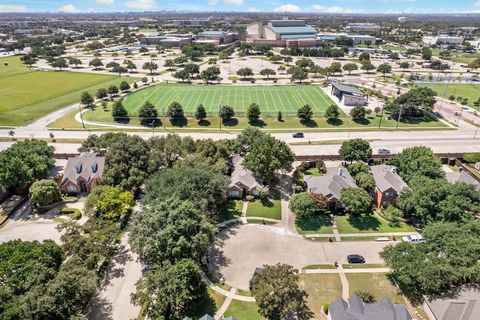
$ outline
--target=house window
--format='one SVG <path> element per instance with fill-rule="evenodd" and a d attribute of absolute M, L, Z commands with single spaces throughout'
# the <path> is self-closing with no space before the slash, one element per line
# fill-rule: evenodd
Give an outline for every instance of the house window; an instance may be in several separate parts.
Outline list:
<path fill-rule="evenodd" d="M 69 194 L 73 194 L 77 192 L 77 190 L 75 186 L 71 185 L 69 185 L 67 189 L 67 190 Z"/>
<path fill-rule="evenodd" d="M 238 191 L 229 191 L 229 195 L 230 197 L 234 197 L 238 198 L 240 196 L 240 192 Z"/>

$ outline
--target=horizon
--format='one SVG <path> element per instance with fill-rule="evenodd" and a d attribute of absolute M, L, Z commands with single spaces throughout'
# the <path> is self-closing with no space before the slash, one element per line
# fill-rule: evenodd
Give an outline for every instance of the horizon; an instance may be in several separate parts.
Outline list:
<path fill-rule="evenodd" d="M 358 15 L 367 14 L 390 14 L 394 15 L 441 14 L 451 15 L 460 14 L 480 14 L 480 0 L 461 0 L 454 2 L 447 0 L 375 0 L 371 1 L 361 0 L 302 0 L 293 2 L 271 0 L 259 3 L 249 0 L 205 0 L 197 1 L 181 0 L 175 1 L 169 0 L 161 2 L 157 0 L 65 0 L 61 1 L 53 0 L 45 2 L 36 0 L 24 0 L 20 1 L 6 0 L 0 0 L 0 13 L 50 13 L 73 14 L 98 13 L 137 13 L 168 12 L 195 13 L 224 12 L 255 13 L 319 14 Z"/>

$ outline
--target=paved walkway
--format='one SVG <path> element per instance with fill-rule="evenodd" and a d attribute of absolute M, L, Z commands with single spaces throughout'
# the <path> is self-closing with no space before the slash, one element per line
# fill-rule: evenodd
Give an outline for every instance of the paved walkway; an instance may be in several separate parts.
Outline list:
<path fill-rule="evenodd" d="M 337 225 L 335 217 L 333 219 L 333 223 L 332 228 L 333 234 L 335 238 L 335 241 L 342 241 L 340 234 L 339 234 Z"/>
<path fill-rule="evenodd" d="M 241 220 L 243 224 L 249 223 L 248 222 L 246 217 L 248 206 L 248 201 L 243 201 L 242 211 Z"/>
<path fill-rule="evenodd" d="M 302 272 L 308 274 L 326 274 L 345 273 L 387 273 L 391 271 L 389 268 L 369 268 L 345 269 L 340 265 L 338 269 L 306 269 Z"/>
<path fill-rule="evenodd" d="M 227 291 L 224 289 L 215 285 L 215 284 L 202 273 L 202 275 L 205 281 L 210 288 L 220 294 L 227 297 L 231 297 L 232 299 L 237 300 L 248 302 L 255 302 L 255 300 L 253 297 L 240 295 L 236 294 L 235 292 Z"/>
<path fill-rule="evenodd" d="M 338 269 L 336 270 L 339 274 L 340 279 L 342 284 L 342 297 L 344 300 L 348 300 L 349 296 L 349 286 L 348 281 L 345 275 L 344 269 L 343 269 L 342 265 L 339 265 Z"/>
<path fill-rule="evenodd" d="M 378 237 L 399 236 L 405 236 L 409 235 L 418 234 L 418 232 L 413 231 L 415 232 L 401 232 L 379 233 L 340 233 L 339 235 L 342 237 Z M 329 237 L 336 236 L 333 234 L 309 234 L 305 236 L 308 238 Z"/>
<path fill-rule="evenodd" d="M 215 319 L 217 320 L 222 319 L 223 315 L 226 311 L 230 305 L 233 299 L 232 296 L 228 296 L 225 300 L 220 308 L 215 314 Z M 235 294 L 237 290 L 236 288 L 231 288 L 230 291 L 231 294 Z"/>

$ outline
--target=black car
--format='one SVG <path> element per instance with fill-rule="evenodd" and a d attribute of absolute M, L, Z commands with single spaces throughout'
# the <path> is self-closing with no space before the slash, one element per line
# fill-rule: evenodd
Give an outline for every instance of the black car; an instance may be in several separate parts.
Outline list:
<path fill-rule="evenodd" d="M 304 134 L 302 132 L 299 132 L 295 133 L 292 135 L 294 139 L 295 138 L 304 138 Z"/>
<path fill-rule="evenodd" d="M 348 263 L 365 263 L 365 260 L 363 256 L 355 254 L 351 254 L 353 255 L 348 255 L 347 258 Z"/>

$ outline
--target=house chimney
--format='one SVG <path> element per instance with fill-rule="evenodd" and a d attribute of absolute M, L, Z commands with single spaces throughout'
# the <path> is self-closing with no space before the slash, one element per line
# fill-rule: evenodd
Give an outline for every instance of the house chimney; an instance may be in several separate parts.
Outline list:
<path fill-rule="evenodd" d="M 107 151 L 107 149 L 103 148 L 99 150 L 98 156 L 103 157 L 106 155 Z"/>

